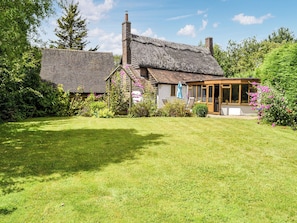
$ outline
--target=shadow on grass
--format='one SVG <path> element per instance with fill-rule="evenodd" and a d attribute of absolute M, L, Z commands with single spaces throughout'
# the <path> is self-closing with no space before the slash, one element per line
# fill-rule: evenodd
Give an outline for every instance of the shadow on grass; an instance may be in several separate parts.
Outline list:
<path fill-rule="evenodd" d="M 21 191 L 20 185 L 25 182 L 36 179 L 42 180 L 51 180 L 53 175 L 63 176 L 75 173 L 81 171 L 86 171 L 99 170 L 103 167 L 109 164 L 122 162 L 128 160 L 135 159 L 135 154 L 140 154 L 142 149 L 148 148 L 149 145 L 161 143 L 160 139 L 162 135 L 156 134 L 140 135 L 135 129 L 79 129 L 55 131 L 32 130 L 32 126 L 37 130 L 43 122 L 30 125 L 26 123 L 17 123 L 1 125 L 0 136 L 0 155 L 1 159 L 0 172 L 0 195 L 9 193 Z"/>

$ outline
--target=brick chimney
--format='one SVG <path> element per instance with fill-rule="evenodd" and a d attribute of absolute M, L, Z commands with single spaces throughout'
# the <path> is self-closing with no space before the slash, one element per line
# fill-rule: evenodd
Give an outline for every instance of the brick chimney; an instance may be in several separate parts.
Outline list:
<path fill-rule="evenodd" d="M 211 37 L 207 37 L 205 40 L 205 47 L 208 48 L 212 56 L 213 56 L 214 51 L 213 50 L 213 38 Z"/>
<path fill-rule="evenodd" d="M 128 12 L 126 11 L 125 15 L 125 19 L 123 23 L 122 24 L 122 65 L 131 64 L 131 52 L 130 48 L 131 34 L 131 24 L 128 20 Z"/>

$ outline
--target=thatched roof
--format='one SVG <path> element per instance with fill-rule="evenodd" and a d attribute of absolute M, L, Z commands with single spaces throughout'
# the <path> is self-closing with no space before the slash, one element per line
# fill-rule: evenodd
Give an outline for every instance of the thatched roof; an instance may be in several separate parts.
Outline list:
<path fill-rule="evenodd" d="M 177 71 L 200 74 L 214 75 L 223 76 L 223 71 L 215 59 L 207 48 L 203 47 L 181 44 L 165 41 L 158 39 L 135 35 L 132 33 L 130 45 L 131 55 L 131 64 L 136 68 L 143 67 L 160 69 L 165 70 Z"/>
<path fill-rule="evenodd" d="M 172 71 L 156 69 L 149 68 L 148 70 L 157 83 L 168 84 L 176 84 L 181 81 L 182 83 L 191 82 L 195 81 L 195 82 L 207 80 L 218 79 L 218 78 L 222 79 L 223 77 L 216 75 L 212 75 L 198 74 L 175 71 Z"/>
<path fill-rule="evenodd" d="M 107 53 L 87 51 L 68 50 L 54 49 L 44 49 L 42 52 L 42 61 L 41 72 L 40 74 L 42 79 L 49 81 L 55 84 L 63 84 L 64 91 L 77 92 L 78 87 L 83 88 L 83 93 L 105 93 L 105 77 L 108 76 L 111 71 L 114 67 L 114 62 L 112 53 Z"/>

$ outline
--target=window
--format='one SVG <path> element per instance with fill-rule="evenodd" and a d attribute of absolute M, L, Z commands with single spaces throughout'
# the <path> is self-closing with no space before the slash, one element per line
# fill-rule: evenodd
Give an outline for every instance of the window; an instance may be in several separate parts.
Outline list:
<path fill-rule="evenodd" d="M 193 86 L 192 95 L 195 99 L 197 96 L 197 86 Z"/>
<path fill-rule="evenodd" d="M 145 68 L 140 68 L 140 75 L 145 78 L 148 79 L 148 70 Z"/>
<path fill-rule="evenodd" d="M 223 98 L 222 102 L 225 103 L 229 103 L 230 99 L 230 88 L 229 87 L 227 88 L 223 88 L 223 94 L 222 98 Z"/>
<path fill-rule="evenodd" d="M 241 103 L 248 103 L 248 98 L 249 98 L 248 94 L 249 90 L 248 92 L 249 89 L 248 84 L 242 84 L 241 87 Z"/>
<path fill-rule="evenodd" d="M 233 103 L 239 103 L 239 84 L 232 84 L 231 87 L 232 88 L 231 101 Z"/>
<path fill-rule="evenodd" d="M 189 97 L 193 97 L 193 87 L 195 86 L 188 86 Z"/>
<path fill-rule="evenodd" d="M 207 93 L 206 88 L 206 87 L 207 86 L 203 85 L 202 90 L 202 102 L 206 102 L 206 98 L 207 94 L 206 91 Z"/>
<path fill-rule="evenodd" d="M 171 85 L 171 96 L 176 96 L 176 85 Z"/>
<path fill-rule="evenodd" d="M 201 101 L 201 85 L 198 85 L 197 88 L 197 101 Z"/>
<path fill-rule="evenodd" d="M 212 103 L 213 93 L 213 86 L 209 86 L 208 89 L 208 102 Z"/>

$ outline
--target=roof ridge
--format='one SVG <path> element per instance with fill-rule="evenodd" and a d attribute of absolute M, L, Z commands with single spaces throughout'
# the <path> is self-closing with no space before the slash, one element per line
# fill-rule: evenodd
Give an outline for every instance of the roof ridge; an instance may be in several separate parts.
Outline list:
<path fill-rule="evenodd" d="M 178 43 L 151 37 L 144 36 L 133 34 L 130 35 L 132 36 L 131 40 L 137 42 L 144 44 L 150 44 L 159 47 L 167 47 L 175 50 L 186 51 L 190 51 L 198 53 L 201 53 L 210 54 L 210 50 L 205 47 L 198 46 L 181 43 Z"/>

